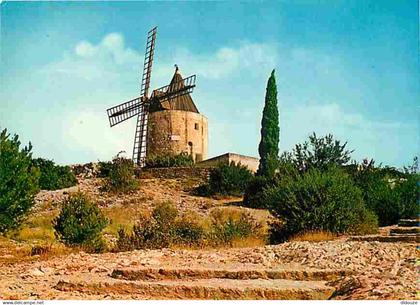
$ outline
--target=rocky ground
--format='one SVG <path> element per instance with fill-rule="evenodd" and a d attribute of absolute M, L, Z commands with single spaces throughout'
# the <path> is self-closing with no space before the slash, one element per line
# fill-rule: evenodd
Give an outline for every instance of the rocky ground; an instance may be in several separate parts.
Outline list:
<path fill-rule="evenodd" d="M 202 296 L 211 297 L 217 293 L 209 291 L 209 281 L 216 281 L 215 287 L 226 284 L 225 289 L 233 285 L 228 283 L 236 280 L 235 287 L 247 284 L 252 288 L 267 289 L 271 282 L 277 290 L 291 284 L 295 294 L 298 290 L 321 288 L 327 291 L 321 296 L 315 294 L 316 298 L 353 299 L 416 299 L 418 272 L 416 265 L 418 253 L 414 244 L 403 243 L 355 242 L 341 239 L 327 242 L 294 242 L 262 247 L 209 250 L 174 250 L 170 249 L 98 254 L 74 253 L 45 260 L 36 260 L 11 264 L 2 263 L 0 267 L 0 283 L 1 299 L 112 299 L 185 298 L 201 298 L 199 289 L 185 292 L 186 287 L 198 279 L 206 280 L 203 290 L 208 292 Z M 163 287 L 162 281 L 169 280 L 184 291 L 171 294 L 163 288 L 161 293 L 155 291 L 148 296 L 148 291 L 152 291 L 150 284 L 156 282 Z M 148 280 L 149 286 L 135 286 L 130 290 L 120 285 Z M 227 294 L 227 298 L 235 297 L 233 293 Z M 251 297 L 259 298 L 257 293 Z M 119 274 L 122 279 L 116 280 Z M 310 292 L 306 297 L 311 298 Z"/>
<path fill-rule="evenodd" d="M 299 241 L 270 246 L 239 248 L 184 250 L 180 249 L 149 250 L 115 253 L 91 254 L 70 250 L 54 253 L 29 256 L 23 249 L 25 244 L 11 240 L 0 240 L 0 299 L 242 299 L 418 299 L 418 251 L 414 242 L 386 242 L 374 236 L 367 241 L 343 237 L 330 241 L 315 242 Z M 32 212 L 37 217 L 57 212 L 57 203 L 71 192 L 80 190 L 88 194 L 105 210 L 115 208 L 124 212 L 136 207 L 149 210 L 159 201 L 171 200 L 183 214 L 193 211 L 199 215 L 207 215 L 211 209 L 235 204 L 241 198 L 212 199 L 192 196 L 189 190 L 200 181 L 168 179 L 164 180 L 150 179 L 142 180 L 140 190 L 130 195 L 111 195 L 100 192 L 101 179 L 81 179 L 79 185 L 68 189 L 38 193 L 37 203 Z M 254 215 L 261 218 L 268 217 L 263 211 L 254 210 Z M 383 237 L 388 236 L 393 229 L 381 230 Z"/>

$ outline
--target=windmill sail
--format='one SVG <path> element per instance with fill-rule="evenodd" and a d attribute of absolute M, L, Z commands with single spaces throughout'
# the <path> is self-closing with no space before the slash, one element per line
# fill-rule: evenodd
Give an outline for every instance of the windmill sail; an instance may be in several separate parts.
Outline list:
<path fill-rule="evenodd" d="M 135 135 L 133 151 L 133 159 L 134 163 L 140 166 L 144 166 L 145 162 L 147 145 L 146 146 L 147 134 L 148 104 L 147 103 L 140 108 L 140 112 L 137 118 L 136 130 Z M 141 95 L 146 101 L 148 98 L 148 92 L 150 83 L 155 45 L 156 35 L 157 31 L 157 27 L 156 27 L 149 31 L 146 46 L 146 50 L 143 70 L 141 88 Z"/>
<path fill-rule="evenodd" d="M 151 99 L 151 106 L 156 108 L 156 103 L 159 108 L 157 109 L 174 109 L 185 110 L 199 113 L 191 98 L 189 95 L 193 90 L 195 86 L 196 75 L 193 75 L 186 78 L 177 80 L 173 79 L 169 85 L 162 87 L 158 89 L 154 90 Z M 181 98 L 182 96 L 186 96 L 185 98 Z"/>
<path fill-rule="evenodd" d="M 107 108 L 107 112 L 110 124 L 111 127 L 116 125 L 126 120 L 130 119 L 130 118 L 139 114 L 141 110 L 141 107 L 143 103 L 141 102 L 141 98 L 137 98 L 121 104 L 108 109 Z"/>

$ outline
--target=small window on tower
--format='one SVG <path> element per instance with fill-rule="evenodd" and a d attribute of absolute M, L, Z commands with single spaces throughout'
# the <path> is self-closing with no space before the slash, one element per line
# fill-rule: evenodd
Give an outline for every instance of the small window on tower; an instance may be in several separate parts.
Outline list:
<path fill-rule="evenodd" d="M 199 130 L 199 124 L 197 123 L 195 123 L 195 130 Z"/>

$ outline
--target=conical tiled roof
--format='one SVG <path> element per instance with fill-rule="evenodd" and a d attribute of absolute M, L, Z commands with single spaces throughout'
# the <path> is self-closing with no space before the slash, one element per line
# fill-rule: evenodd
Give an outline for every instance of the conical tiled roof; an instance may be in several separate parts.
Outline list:
<path fill-rule="evenodd" d="M 189 93 L 176 97 L 168 101 L 161 102 L 159 107 L 152 107 L 158 110 L 179 110 L 192 112 L 199 113 L 199 112 L 191 97 Z M 168 92 L 180 88 L 179 82 L 184 86 L 182 81 L 183 79 L 177 66 L 176 67 L 175 72 L 170 83 L 169 87 Z M 160 92 L 155 92 L 153 93 L 159 95 Z"/>

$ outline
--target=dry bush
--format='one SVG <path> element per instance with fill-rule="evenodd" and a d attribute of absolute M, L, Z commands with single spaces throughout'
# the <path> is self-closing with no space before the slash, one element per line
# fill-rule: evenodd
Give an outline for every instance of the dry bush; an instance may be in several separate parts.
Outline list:
<path fill-rule="evenodd" d="M 230 208 L 216 209 L 212 211 L 210 217 L 202 219 L 196 214 L 192 214 L 179 216 L 176 208 L 168 201 L 157 206 L 151 214 L 140 214 L 137 223 L 133 226 L 132 230 L 121 228 L 118 232 L 118 239 L 114 251 L 128 251 L 136 249 L 155 249 L 167 247 L 184 248 L 229 247 L 235 246 L 239 247 L 254 246 L 261 246 L 266 242 L 267 231 L 262 224 L 249 213 L 237 208 Z"/>
<path fill-rule="evenodd" d="M 42 260 L 47 260 L 57 256 L 66 255 L 80 250 L 77 249 L 72 249 L 65 246 L 61 244 L 52 242 L 26 243 L 28 242 L 20 243 L 16 243 L 9 239 L 5 237 L 0 237 L 0 264 L 9 264 L 20 263 L 25 261 Z"/>
<path fill-rule="evenodd" d="M 52 213 L 46 213 L 32 214 L 24 221 L 20 227 L 8 233 L 8 234 L 5 236 L 20 242 L 35 243 L 50 243 L 55 240 L 54 236 L 54 232 L 52 226 L 52 219 L 56 216 L 56 212 Z"/>
<path fill-rule="evenodd" d="M 264 239 L 264 232 L 262 223 L 254 218 L 249 212 L 234 208 L 225 208 L 223 209 L 216 209 L 211 211 L 210 216 L 210 221 L 211 223 L 209 232 L 211 243 L 215 245 L 228 245 L 232 246 L 239 241 L 244 240 L 249 238 L 254 239 Z"/>
<path fill-rule="evenodd" d="M 319 230 L 315 230 L 313 231 L 309 231 L 300 233 L 293 236 L 288 240 L 291 241 L 306 241 L 315 242 L 328 241 L 336 239 L 339 235 L 326 231 Z"/>
<path fill-rule="evenodd" d="M 32 246 L 32 247 L 30 251 L 30 256 L 41 255 L 43 255 L 47 253 L 51 252 L 51 245 L 49 244 L 45 245 L 36 245 Z"/>

